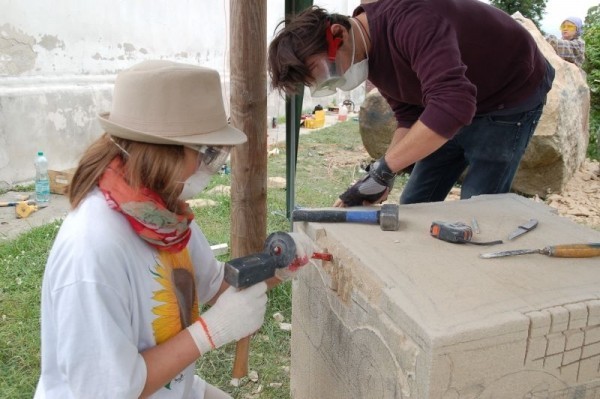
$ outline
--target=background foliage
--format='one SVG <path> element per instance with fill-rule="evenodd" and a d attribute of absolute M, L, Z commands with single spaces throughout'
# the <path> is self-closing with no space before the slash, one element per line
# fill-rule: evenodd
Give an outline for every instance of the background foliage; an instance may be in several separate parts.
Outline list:
<path fill-rule="evenodd" d="M 525 17 L 532 20 L 539 29 L 540 27 L 540 23 L 543 17 L 545 11 L 547 0 L 490 0 L 490 4 L 506 12 L 510 15 L 518 11 Z"/>
<path fill-rule="evenodd" d="M 596 6 L 590 8 L 585 19 L 583 38 L 586 44 L 586 59 L 582 67 L 587 74 L 587 82 L 591 92 L 590 117 L 590 140 L 588 148 L 588 156 L 593 159 L 600 159 L 600 6 Z"/>

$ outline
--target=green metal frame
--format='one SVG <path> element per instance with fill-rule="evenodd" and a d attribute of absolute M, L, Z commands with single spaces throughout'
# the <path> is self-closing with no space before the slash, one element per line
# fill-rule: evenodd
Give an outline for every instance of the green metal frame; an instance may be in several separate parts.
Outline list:
<path fill-rule="evenodd" d="M 286 96 L 286 216 L 291 222 L 291 213 L 294 207 L 295 201 L 295 180 L 297 159 L 299 138 L 299 133 L 303 99 L 303 94 L 291 96 Z M 313 5 L 313 0 L 285 0 L 285 13 L 286 17 L 295 15 L 300 12 Z"/>

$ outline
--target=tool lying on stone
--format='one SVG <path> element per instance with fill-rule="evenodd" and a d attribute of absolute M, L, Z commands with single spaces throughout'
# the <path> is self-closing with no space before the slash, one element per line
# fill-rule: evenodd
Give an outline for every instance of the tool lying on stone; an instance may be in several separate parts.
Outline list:
<path fill-rule="evenodd" d="M 0 203 L 0 207 L 7 207 L 16 206 L 21 203 L 24 202 L 30 205 L 35 205 L 36 202 L 33 200 L 17 200 L 19 201 L 1 202 Z"/>
<path fill-rule="evenodd" d="M 461 222 L 451 222 L 433 221 L 430 229 L 430 233 L 432 236 L 441 240 L 453 243 L 468 243 L 478 245 L 490 245 L 501 244 L 503 240 L 499 240 L 487 242 L 472 241 L 473 230 L 470 226 Z"/>
<path fill-rule="evenodd" d="M 276 276 L 282 279 L 288 269 L 292 272 L 307 263 L 309 258 L 321 259 L 327 261 L 332 261 L 332 254 L 312 251 L 312 243 L 307 239 L 302 239 L 298 233 L 275 232 L 268 236 L 265 242 L 263 252 L 249 255 L 231 260 L 224 264 L 224 280 L 235 288 L 245 288 Z M 249 345 L 249 336 L 237 342 L 232 374 L 233 378 L 241 378 L 247 375 L 248 371 Z"/>
<path fill-rule="evenodd" d="M 382 231 L 394 231 L 399 229 L 399 206 L 396 204 L 383 204 L 379 210 L 343 210 L 321 209 L 296 209 L 292 211 L 292 220 L 297 221 L 326 223 L 356 223 L 379 224 Z"/>
<path fill-rule="evenodd" d="M 478 223 L 475 217 L 473 217 L 472 220 L 472 228 L 474 233 L 476 234 L 480 234 L 480 228 Z"/>
<path fill-rule="evenodd" d="M 508 240 L 512 240 L 536 228 L 539 222 L 535 219 L 530 219 L 529 221 L 521 225 L 515 230 L 511 233 L 509 234 L 508 239 Z"/>
<path fill-rule="evenodd" d="M 485 259 L 501 257 L 521 255 L 534 253 L 546 255 L 551 257 L 572 258 L 583 258 L 600 256 L 600 243 L 590 243 L 588 244 L 565 244 L 549 246 L 539 249 L 527 249 L 511 250 L 496 252 L 480 254 L 480 257 Z"/>

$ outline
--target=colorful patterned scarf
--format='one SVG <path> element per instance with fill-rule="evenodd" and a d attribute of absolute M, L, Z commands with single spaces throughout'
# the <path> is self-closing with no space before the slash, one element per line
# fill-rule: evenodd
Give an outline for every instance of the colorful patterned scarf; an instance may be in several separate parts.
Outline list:
<path fill-rule="evenodd" d="M 173 213 L 167 209 L 163 200 L 154 192 L 145 188 L 138 190 L 133 189 L 124 179 L 123 164 L 120 157 L 116 157 L 109 165 L 99 180 L 99 188 L 103 193 L 108 204 L 111 208 L 123 214 L 127 219 L 137 234 L 150 245 L 160 250 L 176 253 L 185 248 L 189 240 L 191 233 L 189 226 L 195 216 L 186 202 L 181 201 L 179 208 L 180 213 Z"/>

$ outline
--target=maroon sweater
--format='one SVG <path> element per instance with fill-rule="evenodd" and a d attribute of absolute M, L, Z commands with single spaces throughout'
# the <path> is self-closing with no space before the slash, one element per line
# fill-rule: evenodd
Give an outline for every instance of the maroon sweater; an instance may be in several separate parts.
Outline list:
<path fill-rule="evenodd" d="M 369 79 L 386 99 L 395 113 L 399 126 L 408 128 L 418 119 L 431 129 L 447 138 L 452 137 L 462 126 L 470 124 L 473 116 L 497 112 L 519 106 L 538 91 L 543 82 L 546 69 L 546 61 L 529 32 L 505 12 L 477 0 L 379 0 L 378 2 L 360 5 L 354 12 L 354 16 L 366 11 L 371 42 L 369 54 Z"/>

